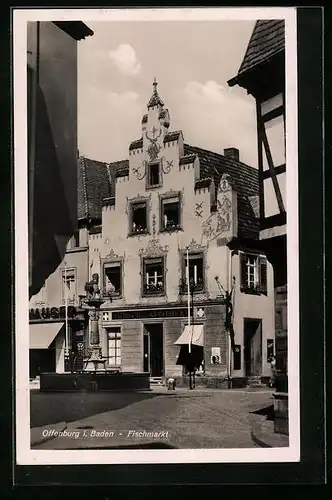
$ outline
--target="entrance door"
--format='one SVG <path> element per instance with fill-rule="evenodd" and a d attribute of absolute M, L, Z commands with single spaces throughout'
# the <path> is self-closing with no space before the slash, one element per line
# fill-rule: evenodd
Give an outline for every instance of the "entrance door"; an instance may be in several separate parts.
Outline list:
<path fill-rule="evenodd" d="M 244 339 L 245 361 L 245 368 L 246 376 L 260 376 L 262 371 L 262 321 L 255 319 L 244 319 Z"/>
<path fill-rule="evenodd" d="M 144 334 L 144 358 L 143 367 L 144 371 L 149 372 L 152 377 L 159 377 L 163 376 L 163 323 L 157 323 L 155 324 L 146 324 Z"/>

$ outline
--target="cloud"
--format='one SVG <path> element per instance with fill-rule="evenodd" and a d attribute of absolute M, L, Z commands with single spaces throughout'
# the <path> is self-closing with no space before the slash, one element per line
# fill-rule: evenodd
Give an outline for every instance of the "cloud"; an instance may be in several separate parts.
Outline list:
<path fill-rule="evenodd" d="M 130 142 L 140 137 L 141 131 L 142 105 L 139 94 L 133 91 L 128 91 L 121 93 L 110 91 L 105 91 L 104 87 L 99 88 L 93 85 L 80 91 L 79 100 L 78 127 L 79 145 L 80 153 L 96 160 L 105 161 L 114 161 L 124 159 L 128 157 L 128 149 Z"/>
<path fill-rule="evenodd" d="M 256 115 L 255 104 L 252 97 L 239 95 L 232 89 L 223 86 L 212 80 L 204 83 L 193 80 L 189 82 L 178 96 L 178 105 L 176 109 L 172 109 L 173 123 L 177 121 L 177 128 L 183 128 L 185 142 L 221 153 L 227 147 L 237 147 L 240 151 L 240 160 L 257 167 Z"/>
<path fill-rule="evenodd" d="M 127 44 L 121 44 L 114 50 L 109 52 L 109 56 L 112 61 L 121 72 L 126 75 L 138 75 L 141 71 L 141 65 L 137 59 L 135 51 L 131 45 Z"/>

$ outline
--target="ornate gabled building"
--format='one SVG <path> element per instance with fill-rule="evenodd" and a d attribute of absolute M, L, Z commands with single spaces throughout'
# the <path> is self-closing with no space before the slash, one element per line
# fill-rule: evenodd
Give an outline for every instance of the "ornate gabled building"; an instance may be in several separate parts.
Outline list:
<path fill-rule="evenodd" d="M 103 355 L 108 358 L 108 366 L 134 372 L 149 371 L 152 377 L 165 378 L 173 375 L 180 381 L 186 380 L 182 367 L 178 362 L 181 344 L 190 342 L 201 349 L 200 381 L 205 384 L 223 385 L 229 378 L 242 383 L 249 377 L 268 378 L 270 374 L 268 360 L 274 341 L 274 296 L 272 267 L 264 253 L 258 250 L 259 230 L 258 207 L 259 179 L 257 170 L 241 162 L 238 149 L 229 148 L 220 154 L 185 144 L 182 131 L 170 131 L 170 114 L 160 97 L 154 80 L 152 94 L 141 122 L 141 137 L 129 144 L 129 160 L 99 167 L 106 185 L 96 188 L 96 181 L 91 179 L 84 187 L 87 191 L 96 189 L 95 207 L 96 223 L 89 229 L 89 273 L 99 273 L 104 302 L 100 327 Z M 232 315 L 229 314 L 226 292 L 231 293 Z M 188 302 L 188 275 L 190 296 Z"/>
<path fill-rule="evenodd" d="M 285 112 L 286 107 L 285 90 L 285 22 L 281 20 L 257 20 L 245 54 L 237 75 L 228 82 L 230 86 L 239 85 L 255 98 L 257 111 L 258 159 L 259 167 L 259 189 L 260 233 L 261 247 L 266 253 L 274 268 L 275 289 L 276 301 L 277 365 L 280 370 L 287 371 L 287 277 L 286 192 L 286 135 Z"/>

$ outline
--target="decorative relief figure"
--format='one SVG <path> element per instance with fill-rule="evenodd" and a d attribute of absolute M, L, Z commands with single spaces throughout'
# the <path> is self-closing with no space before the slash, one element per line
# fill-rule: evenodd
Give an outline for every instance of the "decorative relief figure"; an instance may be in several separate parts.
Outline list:
<path fill-rule="evenodd" d="M 133 172 L 136 176 L 138 180 L 142 180 L 145 177 L 146 173 L 146 162 L 144 161 L 141 163 L 143 164 L 138 167 L 133 167 Z"/>
<path fill-rule="evenodd" d="M 218 192 L 226 192 L 231 190 L 230 179 L 230 175 L 224 173 L 221 178 L 218 190 Z"/>
<path fill-rule="evenodd" d="M 156 233 L 156 216 L 157 215 L 153 214 L 152 221 L 152 226 L 153 230 L 152 231 L 154 237 Z"/>
<path fill-rule="evenodd" d="M 113 249 L 110 249 L 110 252 L 104 257 L 107 259 L 119 258 L 119 255 L 115 253 Z"/>
<path fill-rule="evenodd" d="M 195 216 L 202 218 L 203 217 L 202 213 L 203 215 L 203 202 L 199 202 L 201 203 L 196 203 L 195 210 Z"/>
<path fill-rule="evenodd" d="M 149 155 L 151 161 L 154 161 L 158 156 L 162 148 L 161 147 L 157 142 L 160 137 L 162 133 L 162 129 L 160 127 L 159 132 L 159 133 L 156 137 L 156 132 L 159 130 L 154 126 L 152 130 L 152 137 L 150 137 L 149 138 L 147 130 L 145 133 L 146 138 L 150 141 L 150 143 L 147 149 L 147 151 Z"/>
<path fill-rule="evenodd" d="M 170 161 L 166 160 L 165 160 L 167 165 L 168 166 L 164 167 L 164 161 L 162 161 L 162 169 L 164 174 L 166 174 L 170 172 L 170 171 L 173 167 L 173 160 Z"/>
<path fill-rule="evenodd" d="M 159 239 L 153 239 L 151 240 L 150 240 L 146 248 L 142 248 L 139 250 L 139 254 L 142 255 L 147 255 L 153 257 L 159 256 L 168 252 L 169 248 L 168 244 L 163 247 L 159 242 Z"/>
<path fill-rule="evenodd" d="M 217 237 L 224 232 L 231 230 L 231 218 L 232 204 L 229 198 L 224 195 L 221 200 L 217 200 L 217 212 L 210 215 L 210 217 L 205 221 L 202 224 L 203 235 L 209 240 L 211 240 Z"/>

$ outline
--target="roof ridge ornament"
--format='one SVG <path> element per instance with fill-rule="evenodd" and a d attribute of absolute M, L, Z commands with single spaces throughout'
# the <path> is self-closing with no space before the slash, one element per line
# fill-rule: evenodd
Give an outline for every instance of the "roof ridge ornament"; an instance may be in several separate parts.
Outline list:
<path fill-rule="evenodd" d="M 153 84 L 153 90 L 152 95 L 148 103 L 147 107 L 152 107 L 158 105 L 164 106 L 164 104 L 159 95 L 157 89 L 158 83 L 156 79 L 156 77 L 154 77 Z"/>

